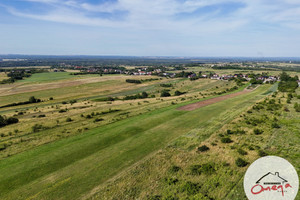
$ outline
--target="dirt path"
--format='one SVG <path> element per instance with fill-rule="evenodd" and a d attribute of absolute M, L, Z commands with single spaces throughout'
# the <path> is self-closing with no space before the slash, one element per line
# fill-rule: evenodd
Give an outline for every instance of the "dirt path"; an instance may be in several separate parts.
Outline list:
<path fill-rule="evenodd" d="M 179 110 L 191 111 L 208 105 L 215 103 L 231 98 L 244 94 L 248 93 L 256 89 L 256 88 L 251 90 L 249 89 L 245 89 L 242 91 L 226 95 L 213 98 L 198 102 L 190 104 L 177 108 Z"/>

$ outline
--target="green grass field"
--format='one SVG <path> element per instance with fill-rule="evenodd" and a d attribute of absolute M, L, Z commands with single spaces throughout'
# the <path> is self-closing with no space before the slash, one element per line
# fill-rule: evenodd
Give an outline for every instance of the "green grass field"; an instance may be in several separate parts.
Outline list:
<path fill-rule="evenodd" d="M 8 199 L 73 199 L 81 197 L 100 184 L 114 175 L 150 154 L 165 146 L 172 140 L 206 123 L 214 118 L 231 109 L 246 102 L 245 106 L 250 105 L 260 96 L 256 96 L 266 91 L 268 87 L 264 86 L 249 94 L 221 102 L 191 112 L 175 110 L 176 106 L 172 106 L 142 115 L 124 120 L 99 128 L 94 129 L 83 134 L 66 139 L 34 149 L 0 161 L 0 171 L 1 169 L 0 182 L 1 198 Z M 72 194 L 64 192 L 72 190 Z"/>
<path fill-rule="evenodd" d="M 62 80 L 73 78 L 77 77 L 75 76 L 71 76 L 69 72 L 51 72 L 47 73 L 36 73 L 34 74 L 30 77 L 23 80 L 17 82 L 27 83 L 40 82 L 38 83 L 44 82 L 48 82 Z"/>
<path fill-rule="evenodd" d="M 174 193 L 181 199 L 209 199 L 204 193 L 215 199 L 244 199 L 241 181 L 245 168 L 234 167 L 234 158 L 238 157 L 237 150 L 253 147 L 244 158 L 251 162 L 257 158 L 258 146 L 261 150 L 294 159 L 299 164 L 297 150 L 299 150 L 298 140 L 292 132 L 297 133 L 299 126 L 298 113 L 294 112 L 293 104 L 299 101 L 295 96 L 290 104 L 286 103 L 287 94 L 278 94 L 273 98 L 279 84 L 264 84 L 250 92 L 191 111 L 176 110 L 181 106 L 244 90 L 249 85 L 246 84 L 233 91 L 229 90 L 237 84 L 233 81 L 225 81 L 202 79 L 194 81 L 184 78 L 160 78 L 140 84 L 127 83 L 125 79 L 148 79 L 148 76 L 136 76 L 114 75 L 100 77 L 95 75 L 79 76 L 72 76 L 67 72 L 47 73 L 35 74 L 31 77 L 10 85 L 5 85 L 0 91 L 5 91 L 0 96 L 0 106 L 15 102 L 27 101 L 30 96 L 41 98 L 42 102 L 0 109 L 0 114 L 19 118 L 19 123 L 0 128 L 0 199 L 112 199 L 150 199 L 160 194 L 161 199 L 170 199 Z M 191 165 L 206 162 L 216 163 L 216 173 L 211 176 L 191 176 L 189 170 Z M 265 98 L 271 98 L 282 102 L 283 106 L 280 111 L 254 111 L 251 107 Z M 183 192 L 181 187 L 187 180 L 201 184 L 207 183 L 211 188 L 202 187 L 202 191 L 193 196 Z M 295 139 L 289 143 L 290 151 L 273 137 L 281 132 L 269 128 L 274 118 L 289 135 L 281 135 L 282 141 Z M 247 135 L 232 135 L 233 143 L 228 145 L 219 142 L 228 128 L 233 129 L 246 129 Z M 266 120 L 264 124 L 257 125 L 258 128 L 266 128 L 265 135 L 253 137 L 253 126 L 244 122 L 255 117 Z M 144 91 L 153 96 L 145 99 L 123 100 L 126 95 L 135 95 Z M 200 154 L 194 151 L 201 144 L 207 144 L 211 150 L 205 154 Z M 170 174 L 168 169 L 175 165 L 180 166 L 181 170 L 178 174 Z M 179 184 L 172 185 L 166 184 L 166 178 L 179 178 Z M 118 97 L 116 101 L 96 101 L 99 97 Z M 160 97 L 162 90 L 168 90 L 171 97 Z M 176 89 L 186 93 L 180 96 L 174 96 Z M 43 125 L 36 131 L 32 128 L 37 125 Z M 160 86 L 167 83 L 172 85 L 168 87 Z"/>

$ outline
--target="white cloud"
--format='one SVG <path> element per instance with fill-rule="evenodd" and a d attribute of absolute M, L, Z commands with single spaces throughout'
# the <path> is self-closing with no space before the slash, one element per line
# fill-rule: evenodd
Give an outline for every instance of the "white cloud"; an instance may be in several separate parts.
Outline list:
<path fill-rule="evenodd" d="M 42 14 L 32 11 L 28 8 L 24 9 L 13 6 L 8 3 L 4 6 L 12 15 L 22 18 L 63 23 L 75 25 L 80 25 L 80 27 L 74 26 L 69 27 L 77 27 L 78 32 L 88 27 L 82 28 L 81 25 L 89 26 L 97 31 L 87 34 L 87 38 L 91 35 L 108 49 L 112 52 L 117 48 L 123 49 L 124 51 L 132 45 L 130 52 L 137 52 L 134 47 L 142 49 L 145 56 L 150 51 L 157 49 L 165 55 L 169 52 L 179 55 L 183 53 L 195 52 L 200 53 L 206 48 L 209 52 L 218 51 L 218 46 L 222 47 L 225 52 L 227 47 L 233 49 L 238 48 L 231 51 L 232 53 L 242 51 L 241 43 L 247 43 L 251 51 L 259 52 L 258 47 L 268 50 L 268 48 L 263 46 L 264 41 L 269 41 L 267 46 L 278 40 L 281 35 L 286 35 L 285 31 L 294 33 L 294 36 L 290 39 L 295 38 L 300 28 L 300 1 L 296 0 L 188 0 L 120 0 L 116 2 L 111 1 L 107 1 L 97 4 L 91 4 L 84 0 L 22 0 L 25 1 L 39 3 L 39 7 L 44 4 L 48 11 Z M 215 10 L 198 14 L 194 16 L 179 18 L 177 14 L 188 13 L 192 13 L 199 9 L 208 6 L 236 3 L 243 6 L 224 15 L 219 15 L 218 5 Z M 282 39 L 280 43 L 284 44 L 286 40 Z M 105 37 L 96 37 L 105 34 Z M 106 17 L 101 17 L 104 12 Z M 90 42 L 91 47 L 94 42 Z"/>

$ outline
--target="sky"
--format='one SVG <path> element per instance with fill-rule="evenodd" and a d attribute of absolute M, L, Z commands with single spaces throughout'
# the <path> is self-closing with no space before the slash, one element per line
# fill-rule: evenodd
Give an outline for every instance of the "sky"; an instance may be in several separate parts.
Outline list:
<path fill-rule="evenodd" d="M 129 56 L 158 56 L 211 57 L 225 56 L 248 57 L 299 57 L 300 47 L 300 0 L 0 0 L 0 54 L 27 54 L 50 55 L 106 55 Z"/>

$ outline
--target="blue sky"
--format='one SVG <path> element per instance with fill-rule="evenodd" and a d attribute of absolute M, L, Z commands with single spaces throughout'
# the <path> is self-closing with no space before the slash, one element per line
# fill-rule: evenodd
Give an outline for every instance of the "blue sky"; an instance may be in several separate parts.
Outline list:
<path fill-rule="evenodd" d="M 68 55 L 104 55 L 159 56 L 225 56 L 284 57 L 299 57 L 300 47 L 300 0 L 0 0 L 0 54 L 35 54 Z"/>

